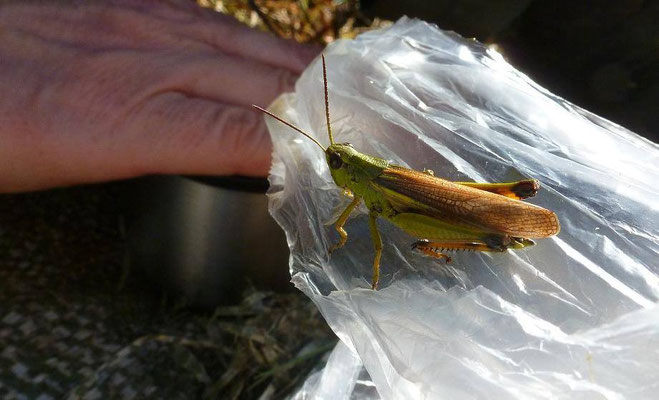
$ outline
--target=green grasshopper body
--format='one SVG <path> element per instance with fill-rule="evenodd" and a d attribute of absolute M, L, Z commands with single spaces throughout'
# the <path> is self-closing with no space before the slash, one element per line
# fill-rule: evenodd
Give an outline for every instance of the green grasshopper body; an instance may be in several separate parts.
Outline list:
<path fill-rule="evenodd" d="M 508 183 L 451 182 L 434 176 L 432 171 L 421 172 L 392 164 L 386 160 L 358 152 L 349 143 L 334 143 L 329 120 L 329 107 L 325 60 L 322 56 L 325 97 L 325 107 L 330 145 L 326 148 L 305 132 L 260 107 L 255 107 L 313 140 L 325 153 L 332 177 L 337 185 L 353 195 L 353 199 L 334 224 L 341 238 L 330 252 L 343 246 L 347 240 L 347 234 L 343 227 L 352 211 L 364 200 L 369 212 L 369 226 L 375 249 L 373 268 L 372 288 L 376 289 L 378 285 L 382 242 L 376 223 L 377 217 L 383 217 L 412 236 L 422 238 L 414 243 L 413 247 L 430 256 L 451 261 L 450 257 L 440 251 L 449 250 L 463 250 L 501 252 L 511 249 L 520 249 L 534 244 L 531 238 L 542 238 L 556 235 L 560 229 L 558 217 L 551 211 L 519 200 L 535 195 L 539 187 L 538 182 L 532 179 Z"/>

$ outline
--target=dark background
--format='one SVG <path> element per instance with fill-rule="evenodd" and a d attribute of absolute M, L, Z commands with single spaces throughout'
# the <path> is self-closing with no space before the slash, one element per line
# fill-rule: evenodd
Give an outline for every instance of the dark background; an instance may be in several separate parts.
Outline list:
<path fill-rule="evenodd" d="M 466 37 L 474 37 L 484 43 L 496 43 L 509 62 L 555 94 L 650 139 L 656 143 L 659 139 L 659 1 L 627 0 L 578 1 L 562 0 L 549 1 L 531 0 L 468 0 L 464 1 L 446 0 L 423 1 L 363 0 L 363 9 L 369 15 L 395 20 L 404 14 L 436 23 L 442 29 L 455 31 Z"/>

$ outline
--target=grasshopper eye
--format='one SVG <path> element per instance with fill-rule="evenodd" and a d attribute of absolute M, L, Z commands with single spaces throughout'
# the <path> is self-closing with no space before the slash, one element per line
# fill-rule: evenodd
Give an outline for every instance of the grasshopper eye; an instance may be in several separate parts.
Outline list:
<path fill-rule="evenodd" d="M 333 169 L 340 169 L 343 164 L 343 162 L 339 154 L 333 152 L 329 154 L 329 166 Z"/>

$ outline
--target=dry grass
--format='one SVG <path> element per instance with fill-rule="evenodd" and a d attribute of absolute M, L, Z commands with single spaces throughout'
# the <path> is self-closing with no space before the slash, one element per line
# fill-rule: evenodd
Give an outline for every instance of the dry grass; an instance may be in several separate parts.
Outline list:
<path fill-rule="evenodd" d="M 359 2 L 355 0 L 334 1 L 330 0 L 301 0 L 297 1 L 285 0 L 198 0 L 199 4 L 225 14 L 230 15 L 249 26 L 263 30 L 269 31 L 280 37 L 292 39 L 302 43 L 310 42 L 323 44 L 327 44 L 337 39 L 353 38 L 361 32 L 390 25 L 391 22 L 378 19 L 369 19 L 362 14 L 359 9 Z"/>

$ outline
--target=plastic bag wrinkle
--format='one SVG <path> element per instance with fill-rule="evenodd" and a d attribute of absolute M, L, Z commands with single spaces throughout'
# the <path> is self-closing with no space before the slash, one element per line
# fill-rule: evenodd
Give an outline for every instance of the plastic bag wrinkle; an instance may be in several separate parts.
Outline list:
<path fill-rule="evenodd" d="M 331 117 L 336 142 L 350 142 L 359 150 L 418 170 L 432 169 L 436 175 L 450 180 L 500 182 L 534 177 L 542 182 L 540 192 L 530 202 L 557 212 L 562 226 L 561 234 L 522 251 L 501 254 L 457 253 L 452 265 L 446 267 L 409 249 L 413 239 L 385 220 L 377 222 L 383 238 L 381 291 L 367 289 L 374 255 L 365 208 L 358 208 L 345 227 L 349 236 L 345 247 L 328 256 L 327 251 L 339 238 L 331 224 L 348 202 L 331 180 L 323 153 L 313 143 L 276 121 L 267 119 L 274 146 L 269 211 L 285 231 L 291 251 L 290 266 L 294 284 L 314 301 L 345 346 L 360 358 L 381 398 L 529 399 L 655 398 L 659 367 L 659 312 L 656 305 L 659 298 L 659 185 L 659 147 L 627 130 L 575 106 L 543 89 L 504 61 L 500 55 L 477 43 L 416 20 L 402 19 L 388 29 L 364 34 L 352 41 L 339 41 L 326 49 Z M 316 59 L 298 80 L 295 93 L 281 96 L 270 109 L 327 144 L 320 61 Z M 333 383 L 341 398 L 373 398 L 374 393 L 366 380 Z M 330 377 L 342 360 L 354 367 L 353 353 L 340 352 L 323 373 Z M 310 382 L 296 396 L 316 390 Z"/>

